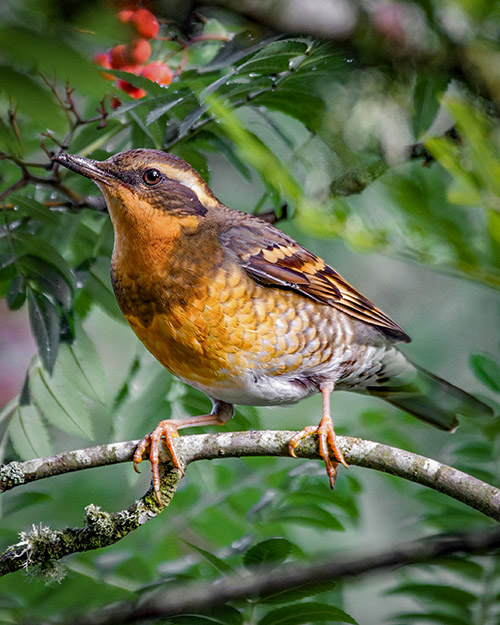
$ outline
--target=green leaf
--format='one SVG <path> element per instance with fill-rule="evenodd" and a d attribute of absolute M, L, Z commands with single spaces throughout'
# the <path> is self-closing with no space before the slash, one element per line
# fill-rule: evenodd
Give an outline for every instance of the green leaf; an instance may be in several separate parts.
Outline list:
<path fill-rule="evenodd" d="M 18 71 L 12 67 L 1 65 L 0 70 L 0 95 L 3 91 L 7 96 L 7 88 L 11 101 L 15 103 L 20 111 L 28 116 L 43 128 L 49 127 L 58 130 L 63 128 L 63 123 L 65 118 L 61 108 L 56 106 L 53 98 L 49 91 L 23 72 Z M 3 137 L 6 133 L 0 133 L 0 145 L 9 152 L 13 146 L 8 144 L 9 136 Z M 1 41 L 1 31 L 0 34 L 0 48 L 4 51 Z"/>
<path fill-rule="evenodd" d="M 169 618 L 165 625 L 173 624 L 178 625 L 239 625 L 243 623 L 243 617 L 240 611 L 233 607 L 225 605 L 222 605 L 203 612 L 203 614 L 193 614 L 181 615 Z"/>
<path fill-rule="evenodd" d="M 149 112 L 146 117 L 146 125 L 149 125 L 156 121 L 169 111 L 172 108 L 181 102 L 182 102 L 183 98 L 179 97 L 172 99 L 172 97 L 165 98 L 161 97 L 163 98 L 158 98 L 160 101 L 159 105 Z"/>
<path fill-rule="evenodd" d="M 71 270 L 66 261 L 56 249 L 55 247 L 40 237 L 34 235 L 15 231 L 13 234 L 15 242 L 16 252 L 19 257 L 26 254 L 39 258 L 52 265 L 59 273 L 73 290 L 75 289 L 74 277 Z"/>
<path fill-rule="evenodd" d="M 263 566 L 270 568 L 274 568 L 282 564 L 288 557 L 294 545 L 286 539 L 282 538 L 272 538 L 261 542 L 249 548 L 245 553 L 243 559 L 243 564 L 248 568 Z"/>
<path fill-rule="evenodd" d="M 124 321 L 123 315 L 113 294 L 109 272 L 109 259 L 103 257 L 99 257 L 96 262 L 93 263 L 83 289 L 79 292 L 83 296 L 89 295 L 93 303 L 101 306 L 103 310 L 113 318 Z"/>
<path fill-rule="evenodd" d="M 33 335 L 37 344 L 39 354 L 43 364 L 47 371 L 51 372 L 55 363 L 59 344 L 60 328 L 60 320 L 59 315 L 53 303 L 43 294 L 28 288 L 28 306 L 30 323 Z"/>
<path fill-rule="evenodd" d="M 169 90 L 169 86 L 162 86 L 155 82 L 143 76 L 134 74 L 126 71 L 115 69 L 107 69 L 106 72 L 133 85 L 134 86 L 143 89 L 154 96 L 163 96 L 167 94 Z"/>
<path fill-rule="evenodd" d="M 326 604 L 309 602 L 309 603 L 295 604 L 291 606 L 280 608 L 267 613 L 263 618 L 258 621 L 258 625 L 299 625 L 320 622 L 334 622 L 347 623 L 356 625 L 356 621 L 352 617 L 342 610 Z"/>
<path fill-rule="evenodd" d="M 415 612 L 416 613 L 400 613 L 392 618 L 400 625 L 404 625 L 404 621 L 412 625 L 416 622 L 420 623 L 425 621 L 437 625 L 470 625 L 470 619 L 462 619 L 462 618 L 438 612 L 419 613 Z"/>
<path fill-rule="evenodd" d="M 297 39 L 295 40 L 289 40 L 272 42 L 254 55 L 250 59 L 239 66 L 238 71 L 244 70 L 248 73 L 255 73 L 274 74 L 289 70 L 293 60 L 304 55 L 309 47 L 309 42 L 304 39 Z"/>
<path fill-rule="evenodd" d="M 277 35 L 255 43 L 255 38 L 251 32 L 243 31 L 235 36 L 221 48 L 216 57 L 207 65 L 199 69 L 199 73 L 205 73 L 224 68 L 252 55 L 259 50 L 265 47 L 270 43 L 276 40 Z"/>
<path fill-rule="evenodd" d="M 70 309 L 72 302 L 72 290 L 71 286 L 54 267 L 53 265 L 31 255 L 26 255 L 18 258 L 18 263 L 27 282 L 34 288 L 33 281 L 38 286 L 37 290 L 56 299 L 66 311 Z"/>
<path fill-rule="evenodd" d="M 1 408 L 0 413 L 0 442 L 3 441 L 5 435 L 7 431 L 11 421 L 14 416 L 17 409 L 20 403 L 20 397 L 16 396 L 9 401 Z"/>
<path fill-rule="evenodd" d="M 436 567 L 444 567 L 457 574 L 472 579 L 480 579 L 484 573 L 484 568 L 480 563 L 469 558 L 467 559 L 463 557 L 454 557 L 450 556 L 449 558 L 440 558 L 439 562 L 436 562 Z M 430 565 L 426 563 L 422 567 L 427 567 Z"/>
<path fill-rule="evenodd" d="M 199 554 L 214 567 L 218 571 L 223 574 L 234 573 L 234 569 L 229 565 L 219 558 L 211 553 L 183 539 L 181 540 L 186 544 L 194 550 Z"/>
<path fill-rule="evenodd" d="M 66 379 L 68 383 L 72 385 L 85 396 L 89 397 L 103 403 L 107 402 L 107 385 L 105 372 L 95 346 L 82 327 L 78 326 L 76 333 L 77 339 L 70 345 L 63 343 L 60 347 L 56 367 Z"/>
<path fill-rule="evenodd" d="M 457 446 L 455 450 L 461 461 L 464 461 L 465 457 L 468 461 L 473 461 L 476 463 L 490 462 L 496 460 L 496 454 L 493 447 L 491 445 L 490 441 L 469 441 L 466 442 Z"/>
<path fill-rule="evenodd" d="M 11 194 L 10 200 L 16 207 L 16 215 L 29 216 L 30 218 L 38 220 L 44 223 L 53 225 L 55 226 L 60 224 L 60 219 L 58 214 L 32 198 L 18 194 Z"/>
<path fill-rule="evenodd" d="M 93 428 L 88 407 L 76 389 L 68 383 L 61 373 L 55 370 L 53 377 L 48 377 L 43 370 L 39 369 L 32 379 L 30 386 L 32 402 L 37 406 L 50 423 L 68 434 L 75 435 L 92 440 L 93 436 Z"/>
<path fill-rule="evenodd" d="M 446 90 L 449 80 L 449 78 L 447 74 L 429 76 L 428 72 L 423 72 L 418 76 L 414 91 L 413 104 L 414 112 L 412 118 L 412 126 L 414 137 L 417 139 L 430 127 L 436 116 L 440 106 L 440 98 Z"/>
<path fill-rule="evenodd" d="M 500 365 L 491 356 L 484 354 L 473 354 L 470 359 L 471 366 L 477 378 L 483 382 L 487 387 L 494 391 L 500 392 Z"/>
<path fill-rule="evenodd" d="M 15 496 L 8 500 L 7 500 L 3 509 L 3 513 L 7 516 L 13 514 L 30 506 L 47 503 L 53 500 L 52 496 L 48 494 L 39 492 L 18 492 Z"/>
<path fill-rule="evenodd" d="M 38 32 L 27 28 L 9 25 L 0 29 L 0 46 L 4 56 L 10 57 L 14 66 L 22 66 L 33 73 L 42 72 L 49 80 L 56 76 L 60 86 L 64 95 L 64 86 L 67 81 L 81 92 L 103 97 L 109 88 L 109 82 L 100 76 L 100 70 L 92 63 L 90 55 L 86 56 L 76 51 L 67 41 L 71 41 L 71 35 L 68 39 L 68 25 L 61 22 L 60 28 L 46 28 Z M 61 108 L 56 106 L 54 101 L 51 107 L 52 115 L 62 114 Z M 32 109 L 36 114 L 36 107 L 42 107 L 43 103 L 40 99 L 35 99 L 32 105 Z M 54 121 L 47 120 L 47 126 L 54 128 Z M 26 83 L 27 77 L 25 70 L 23 77 Z"/>
<path fill-rule="evenodd" d="M 293 587 L 284 591 L 267 594 L 263 593 L 256 601 L 259 603 L 268 604 L 280 604 L 297 602 L 303 599 L 312 597 L 320 593 L 333 590 L 336 585 L 336 582 L 321 582 L 323 583 L 301 585 Z"/>
<path fill-rule="evenodd" d="M 408 582 L 410 583 L 403 583 L 394 588 L 389 590 L 386 594 L 402 594 L 412 596 L 418 599 L 450 604 L 467 608 L 476 601 L 476 596 L 470 592 L 456 587 L 436 584 L 417 583 Z"/>
<path fill-rule="evenodd" d="M 343 526 L 334 515 L 318 505 L 309 504 L 302 506 L 289 506 L 275 510 L 273 513 L 273 518 L 278 521 L 284 523 L 296 523 L 309 526 L 336 531 L 341 531 L 345 528 Z"/>
<path fill-rule="evenodd" d="M 20 308 L 24 303 L 26 299 L 26 288 L 24 278 L 20 275 L 15 276 L 10 285 L 7 296 L 7 302 L 9 309 L 16 310 Z"/>
<path fill-rule="evenodd" d="M 269 172 L 273 172 L 272 184 L 278 192 L 282 191 L 295 200 L 299 199 L 302 194 L 301 188 L 286 167 L 279 159 L 259 138 L 244 127 L 234 113 L 224 104 L 213 96 L 207 96 L 206 100 L 211 110 L 223 124 L 219 129 L 224 131 L 236 145 L 242 156 L 256 168 L 265 177 L 269 177 Z"/>
<path fill-rule="evenodd" d="M 8 433 L 17 454 L 24 460 L 36 457 L 44 457 L 52 455 L 52 451 L 47 429 L 40 414 L 33 406 L 28 405 L 18 407 L 9 426 Z"/>

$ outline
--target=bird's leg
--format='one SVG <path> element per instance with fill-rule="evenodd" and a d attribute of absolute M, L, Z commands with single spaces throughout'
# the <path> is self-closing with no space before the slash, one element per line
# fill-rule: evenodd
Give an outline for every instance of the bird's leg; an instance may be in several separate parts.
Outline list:
<path fill-rule="evenodd" d="M 292 437 L 289 442 L 289 452 L 291 456 L 296 457 L 295 450 L 300 440 L 312 434 L 317 433 L 319 441 L 319 453 L 325 464 L 331 488 L 333 489 L 335 484 L 338 464 L 341 463 L 344 467 L 349 468 L 342 453 L 336 445 L 336 437 L 330 412 L 330 396 L 334 389 L 334 385 L 331 381 L 320 385 L 323 403 L 322 418 L 318 426 L 306 426 L 303 430 Z"/>
<path fill-rule="evenodd" d="M 207 425 L 224 425 L 234 414 L 234 407 L 230 404 L 220 401 L 213 401 L 213 408 L 211 414 L 188 417 L 177 419 L 169 419 L 160 421 L 153 431 L 142 439 L 136 449 L 134 455 L 134 469 L 139 473 L 138 466 L 143 459 L 143 455 L 148 446 L 150 447 L 149 457 L 152 467 L 152 479 L 153 487 L 158 503 L 161 504 L 160 493 L 159 452 L 159 444 L 162 437 L 165 437 L 165 443 L 171 455 L 173 465 L 177 468 L 184 474 L 184 472 L 181 461 L 176 451 L 174 443 L 174 439 L 179 436 L 178 429 Z"/>

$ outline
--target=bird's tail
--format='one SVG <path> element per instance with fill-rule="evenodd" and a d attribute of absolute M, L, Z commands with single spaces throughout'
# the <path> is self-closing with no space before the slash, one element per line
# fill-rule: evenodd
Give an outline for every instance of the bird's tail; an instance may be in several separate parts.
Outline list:
<path fill-rule="evenodd" d="M 453 431 L 459 425 L 458 416 L 475 417 L 493 417 L 493 411 L 491 407 L 466 392 L 408 361 L 399 351 L 398 357 L 403 356 L 405 368 L 404 372 L 399 368 L 397 376 L 385 377 L 377 384 L 366 389 L 371 394 L 377 396 L 424 421 L 442 430 Z"/>

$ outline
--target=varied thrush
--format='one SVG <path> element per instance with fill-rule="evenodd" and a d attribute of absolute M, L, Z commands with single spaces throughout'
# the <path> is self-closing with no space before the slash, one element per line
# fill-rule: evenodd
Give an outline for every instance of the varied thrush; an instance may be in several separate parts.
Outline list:
<path fill-rule="evenodd" d="M 149 444 L 155 494 L 159 500 L 158 445 L 164 436 L 174 464 L 182 470 L 173 442 L 179 429 L 199 425 L 223 424 L 234 415 L 234 404 L 255 405 L 278 405 L 296 402 L 319 391 L 323 397 L 323 414 L 318 427 L 308 426 L 288 442 L 290 455 L 303 437 L 317 432 L 320 452 L 333 489 L 338 463 L 347 464 L 335 443 L 335 434 L 330 413 L 330 395 L 334 389 L 375 395 L 441 429 L 451 431 L 459 424 L 455 415 L 488 416 L 492 410 L 476 398 L 412 364 L 393 344 L 411 341 L 406 332 L 354 288 L 326 263 L 268 222 L 220 204 L 200 175 L 185 161 L 158 150 L 138 149 L 117 154 L 102 162 L 62 153 L 54 158 L 58 163 L 96 182 L 105 197 L 115 234 L 111 268 L 112 282 L 120 307 L 135 333 L 161 364 L 182 380 L 209 395 L 213 405 L 211 414 L 162 421 L 139 445 L 134 457 L 136 467 Z"/>

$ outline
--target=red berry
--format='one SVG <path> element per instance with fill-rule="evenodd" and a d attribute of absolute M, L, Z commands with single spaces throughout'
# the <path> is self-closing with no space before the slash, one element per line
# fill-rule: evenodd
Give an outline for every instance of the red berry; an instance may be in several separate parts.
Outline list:
<path fill-rule="evenodd" d="M 95 64 L 101 67 L 107 68 L 111 68 L 110 57 L 110 53 L 98 53 L 94 55 L 93 60 Z M 115 78 L 114 76 L 106 72 L 101 72 L 102 77 L 108 80 L 114 80 Z"/>
<path fill-rule="evenodd" d="M 143 68 L 141 72 L 141 75 L 161 85 L 169 85 L 172 81 L 173 75 L 168 65 L 162 62 L 159 61 L 150 63 Z"/>
<path fill-rule="evenodd" d="M 131 20 L 140 36 L 148 39 L 153 38 L 159 33 L 159 25 L 157 20 L 153 13 L 146 9 L 138 9 L 133 15 Z"/>
<path fill-rule="evenodd" d="M 135 12 L 135 9 L 122 9 L 118 14 L 118 18 L 122 23 L 126 23 L 131 21 Z"/>
<path fill-rule="evenodd" d="M 114 47 L 110 50 L 109 57 L 110 63 L 112 68 L 117 69 L 121 68 L 128 64 L 127 58 L 126 47 L 123 43 Z"/>
<path fill-rule="evenodd" d="M 137 64 L 141 64 L 148 60 L 151 54 L 151 46 L 149 42 L 145 39 L 138 39 L 129 44 L 126 48 L 126 56 L 129 63 L 133 65 Z"/>
<path fill-rule="evenodd" d="M 145 90 L 137 87 L 121 79 L 117 81 L 117 86 L 128 94 L 135 99 L 139 99 L 145 96 L 146 94 Z"/>
<path fill-rule="evenodd" d="M 123 71 L 131 73 L 135 75 L 140 75 L 143 68 L 143 66 L 141 65 L 126 65 L 121 68 L 121 71 Z"/>
<path fill-rule="evenodd" d="M 93 58 L 93 62 L 97 65 L 101 67 L 107 68 L 111 68 L 110 60 L 109 59 L 108 53 L 107 53 L 101 52 L 103 53 L 96 53 Z"/>

